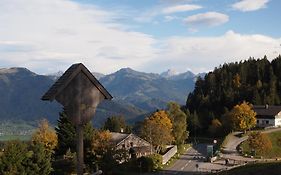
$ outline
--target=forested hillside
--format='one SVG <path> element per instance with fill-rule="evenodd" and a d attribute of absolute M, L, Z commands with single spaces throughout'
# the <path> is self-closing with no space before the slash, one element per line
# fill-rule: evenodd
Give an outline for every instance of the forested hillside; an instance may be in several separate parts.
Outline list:
<path fill-rule="evenodd" d="M 208 126 L 214 118 L 222 119 L 223 114 L 229 110 L 235 105 L 243 101 L 247 101 L 255 105 L 262 105 L 266 104 L 273 105 L 280 105 L 281 93 L 281 57 L 280 55 L 270 62 L 265 55 L 264 58 L 255 60 L 254 58 L 251 58 L 246 61 L 225 64 L 217 68 L 205 75 L 204 79 L 198 78 L 195 84 L 195 88 L 193 92 L 189 94 L 186 104 L 186 108 L 193 114 L 198 115 L 199 121 L 198 126 L 200 126 L 203 130 L 208 128 Z"/>

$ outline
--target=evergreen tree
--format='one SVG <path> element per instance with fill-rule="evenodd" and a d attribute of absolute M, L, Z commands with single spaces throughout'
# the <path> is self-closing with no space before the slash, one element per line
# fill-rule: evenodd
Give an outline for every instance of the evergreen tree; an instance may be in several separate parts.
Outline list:
<path fill-rule="evenodd" d="M 0 157 L 0 174 L 11 175 L 26 175 L 24 163 L 26 161 L 28 152 L 27 145 L 27 144 L 17 140 L 15 141 L 10 141 L 5 144 L 4 149 L 5 150 L 3 154 Z"/>
<path fill-rule="evenodd" d="M 221 136 L 223 134 L 222 131 L 222 123 L 217 119 L 213 119 L 210 126 L 209 127 L 208 131 L 211 136 Z"/>
<path fill-rule="evenodd" d="M 281 56 L 279 56 L 270 62 L 268 61 L 266 56 L 261 59 L 248 58 L 249 60 L 232 63 L 222 65 L 207 74 L 204 79 L 200 78 L 196 81 L 194 91 L 189 94 L 186 103 L 186 108 L 192 113 L 197 112 L 201 127 L 201 132 L 206 133 L 211 123 L 210 113 L 212 113 L 223 122 L 226 120 L 221 118 L 225 113 L 225 109 L 232 109 L 235 105 L 245 101 L 247 101 L 255 105 L 263 105 L 267 104 L 274 105 L 281 105 Z"/>
<path fill-rule="evenodd" d="M 108 130 L 112 132 L 121 132 L 122 129 L 122 132 L 127 133 L 131 133 L 131 129 L 130 126 L 127 125 L 125 121 L 124 117 L 120 116 L 113 116 L 109 118 L 108 117 L 104 124 L 102 128 L 105 130 Z"/>
<path fill-rule="evenodd" d="M 191 114 L 191 129 L 192 127 L 194 132 L 198 131 L 201 127 L 201 124 L 198 116 L 196 111 L 195 110 L 193 114 Z"/>
<path fill-rule="evenodd" d="M 44 145 L 42 144 L 32 144 L 30 148 L 31 150 L 30 152 L 29 150 L 29 155 L 28 159 L 22 164 L 24 165 L 26 174 L 31 175 L 48 175 L 52 172 L 51 156 L 50 152 L 46 151 Z"/>
<path fill-rule="evenodd" d="M 63 155 L 70 149 L 71 152 L 76 152 L 76 132 L 75 127 L 70 121 L 65 112 L 61 112 L 58 120 L 58 124 L 56 128 L 55 129 L 56 132 L 58 137 L 58 146 L 56 150 L 56 155 Z M 95 131 L 90 121 L 89 123 L 87 123 L 84 129 L 84 150 L 89 150 L 93 136 Z"/>
<path fill-rule="evenodd" d="M 66 112 L 62 112 L 58 114 L 61 116 L 59 117 L 57 126 L 55 129 L 56 132 L 58 137 L 58 146 L 56 150 L 56 154 L 59 155 L 64 155 L 69 148 L 71 152 L 76 152 L 76 141 L 75 143 L 76 133 L 75 128 L 74 126 L 67 117 L 65 113 Z"/>

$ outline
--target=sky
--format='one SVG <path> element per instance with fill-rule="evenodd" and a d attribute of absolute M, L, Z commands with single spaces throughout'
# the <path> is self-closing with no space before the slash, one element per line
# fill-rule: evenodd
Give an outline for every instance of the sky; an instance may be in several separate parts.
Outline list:
<path fill-rule="evenodd" d="M 261 58 L 265 55 L 271 60 L 281 54 L 281 21 L 281 0 L 275 0 L 0 0 L 0 68 L 17 67 L 25 67 L 39 74 L 48 74 L 60 71 L 65 71 L 71 64 L 81 62 L 92 71 L 108 74 L 123 68 L 129 67 L 138 71 L 160 73 L 168 69 L 172 69 L 180 72 L 191 71 L 195 73 L 207 72 L 225 63 L 244 60 L 250 57 Z"/>

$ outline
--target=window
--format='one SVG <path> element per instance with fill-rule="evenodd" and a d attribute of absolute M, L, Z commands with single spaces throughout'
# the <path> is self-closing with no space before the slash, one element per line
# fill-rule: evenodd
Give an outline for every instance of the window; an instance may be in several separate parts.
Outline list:
<path fill-rule="evenodd" d="M 266 120 L 266 124 L 269 124 L 269 122 L 270 121 Z"/>
<path fill-rule="evenodd" d="M 259 124 L 259 120 L 257 120 L 257 124 Z"/>

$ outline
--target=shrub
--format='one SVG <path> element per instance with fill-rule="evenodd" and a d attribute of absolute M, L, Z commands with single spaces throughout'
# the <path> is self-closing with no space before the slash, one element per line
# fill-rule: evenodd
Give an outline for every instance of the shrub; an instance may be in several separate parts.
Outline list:
<path fill-rule="evenodd" d="M 141 170 L 141 172 L 152 172 L 153 168 L 153 162 L 152 158 L 148 157 L 140 157 L 140 159 L 139 157 L 137 161 L 137 165 Z"/>
<path fill-rule="evenodd" d="M 158 170 L 162 168 L 162 156 L 159 154 L 153 154 L 148 157 L 151 158 L 153 163 L 153 170 Z"/>
<path fill-rule="evenodd" d="M 249 135 L 249 139 L 248 140 L 250 148 L 258 152 L 259 153 L 264 153 L 270 150 L 271 148 L 272 150 L 272 144 L 268 136 L 267 135 L 260 132 L 253 132 Z"/>
<path fill-rule="evenodd" d="M 136 167 L 140 168 L 141 172 L 151 172 L 155 170 L 158 170 L 162 168 L 162 156 L 159 154 L 154 154 L 152 155 L 151 155 L 147 157 L 141 157 L 137 159 L 135 166 Z"/>

